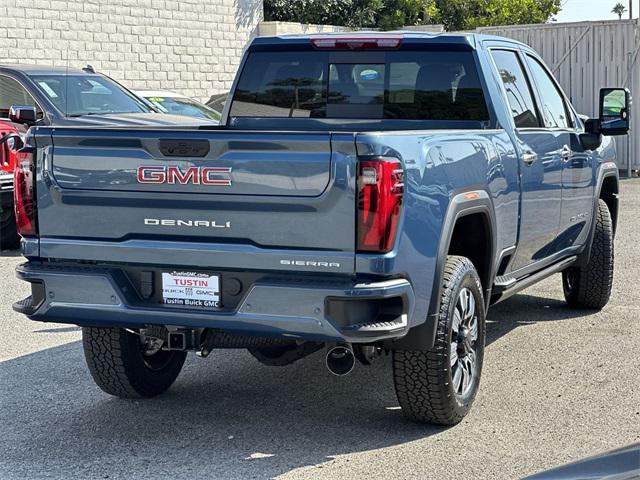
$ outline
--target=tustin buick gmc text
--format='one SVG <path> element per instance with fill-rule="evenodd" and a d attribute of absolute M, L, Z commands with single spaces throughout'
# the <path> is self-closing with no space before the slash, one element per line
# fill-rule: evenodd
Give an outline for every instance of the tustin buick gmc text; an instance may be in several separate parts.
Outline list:
<path fill-rule="evenodd" d="M 17 277 L 31 284 L 31 295 L 13 306 L 34 321 L 72 323 L 82 327 L 85 358 L 95 382 L 107 393 L 123 398 L 150 397 L 166 391 L 179 375 L 188 351 L 205 358 L 214 349 L 245 348 L 261 363 L 281 367 L 323 349 L 325 366 L 336 375 L 348 374 L 357 362 L 367 366 L 383 355 L 391 355 L 396 393 L 403 412 L 417 421 L 448 425 L 459 423 L 468 412 L 478 391 L 483 363 L 486 309 L 552 274 L 561 273 L 566 301 L 574 308 L 602 309 L 610 298 L 614 264 L 613 245 L 618 213 L 618 177 L 614 136 L 628 133 L 630 95 L 625 89 L 609 88 L 600 91 L 600 117 L 586 120 L 579 116 L 543 61 L 531 48 L 511 40 L 475 34 L 371 33 L 255 38 L 245 53 L 218 127 L 33 127 L 26 138 L 15 180 L 15 202 L 25 263 L 17 267 Z"/>

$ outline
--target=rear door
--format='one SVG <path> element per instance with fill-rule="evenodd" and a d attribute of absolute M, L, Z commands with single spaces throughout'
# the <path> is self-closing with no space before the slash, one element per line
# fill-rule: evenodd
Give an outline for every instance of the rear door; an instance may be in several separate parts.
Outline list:
<path fill-rule="evenodd" d="M 355 146 L 352 134 L 333 139 L 330 133 L 281 133 L 228 131 L 70 128 L 52 130 L 51 144 L 41 150 L 45 170 L 39 188 L 38 209 L 42 256 L 192 265 L 197 264 L 233 268 L 291 269 L 313 271 L 353 272 L 355 224 L 354 178 Z"/>
<path fill-rule="evenodd" d="M 526 72 L 520 52 L 516 49 L 508 49 L 501 47 L 490 50 L 501 81 L 504 95 L 513 117 L 517 146 L 520 156 L 521 188 L 521 207 L 520 226 L 518 246 L 511 267 L 514 270 L 527 266 L 552 254 L 556 251 L 555 241 L 559 227 L 562 196 L 562 165 L 561 150 L 557 132 L 548 129 L 544 124 L 542 115 L 536 105 L 533 86 Z"/>

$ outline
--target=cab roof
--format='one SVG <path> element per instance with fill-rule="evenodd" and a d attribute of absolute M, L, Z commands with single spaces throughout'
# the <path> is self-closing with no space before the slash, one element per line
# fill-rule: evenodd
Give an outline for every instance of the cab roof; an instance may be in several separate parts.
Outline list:
<path fill-rule="evenodd" d="M 341 32 L 335 32 L 308 34 L 292 34 L 288 35 L 254 38 L 249 49 L 258 50 L 265 48 L 289 47 L 296 46 L 300 47 L 311 46 L 312 39 L 325 38 L 360 39 L 382 39 L 392 37 L 401 39 L 403 46 L 431 46 L 435 47 L 442 46 L 449 46 L 453 48 L 475 49 L 480 42 L 488 40 L 512 44 L 525 45 L 520 42 L 503 37 L 498 36 L 466 32 L 446 33 L 436 33 L 409 31 L 399 31 L 382 32 L 376 31 Z"/>
<path fill-rule="evenodd" d="M 0 70 L 18 72 L 30 75 L 65 75 L 69 74 L 76 75 L 96 75 L 93 73 L 89 73 L 78 68 L 59 66 L 38 65 L 32 64 L 0 64 Z"/>

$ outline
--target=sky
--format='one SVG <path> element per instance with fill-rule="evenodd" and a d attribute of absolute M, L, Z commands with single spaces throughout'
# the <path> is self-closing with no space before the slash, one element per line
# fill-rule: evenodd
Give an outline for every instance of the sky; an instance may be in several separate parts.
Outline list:
<path fill-rule="evenodd" d="M 557 22 L 568 22 L 590 20 L 614 20 L 618 18 L 615 14 L 611 13 L 612 8 L 620 1 L 628 8 L 629 0 L 563 0 L 564 5 L 561 12 L 556 16 Z M 640 0 L 633 0 L 633 13 L 635 19 L 640 13 Z M 623 19 L 628 19 L 628 11 L 623 15 Z"/>

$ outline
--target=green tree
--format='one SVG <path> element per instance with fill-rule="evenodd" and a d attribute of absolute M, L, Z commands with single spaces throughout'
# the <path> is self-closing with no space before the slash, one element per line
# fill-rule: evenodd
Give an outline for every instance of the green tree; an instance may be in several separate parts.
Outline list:
<path fill-rule="evenodd" d="M 612 10 L 612 13 L 616 14 L 619 16 L 619 20 L 623 19 L 622 18 L 622 16 L 627 10 L 627 9 L 624 4 L 623 4 L 619 2 L 619 3 L 616 4 Z"/>
<path fill-rule="evenodd" d="M 411 25 L 420 25 L 442 23 L 447 31 L 472 29 L 481 26 L 536 23 L 543 23 L 559 12 L 562 0 L 380 0 L 264 0 L 265 20 L 294 21 L 304 23 L 343 25 L 355 28 L 378 28 L 382 30 L 389 30 Z"/>
<path fill-rule="evenodd" d="M 291 21 L 303 23 L 341 25 L 355 28 L 370 27 L 375 26 L 378 14 L 384 6 L 384 0 L 264 0 L 264 7 L 265 20 Z"/>
<path fill-rule="evenodd" d="M 376 27 L 385 30 L 390 30 L 399 28 L 405 26 L 425 25 L 437 23 L 434 18 L 438 13 L 435 0 L 393 0 L 384 2 L 384 8 L 380 10 L 376 20 Z"/>
<path fill-rule="evenodd" d="M 436 0 L 436 5 L 438 12 L 434 17 L 437 23 L 442 23 L 448 31 L 473 29 L 477 27 L 517 24 L 534 24 L 547 22 L 551 17 L 559 12 L 561 8 L 561 0 Z"/>
<path fill-rule="evenodd" d="M 264 4 L 265 20 L 271 20 L 292 21 L 304 23 L 343 25 L 355 28 L 378 28 L 387 30 L 409 25 L 417 25 L 433 23 L 429 15 L 435 14 L 435 0 L 393 0 L 389 1 L 381 0 L 265 0 Z"/>

